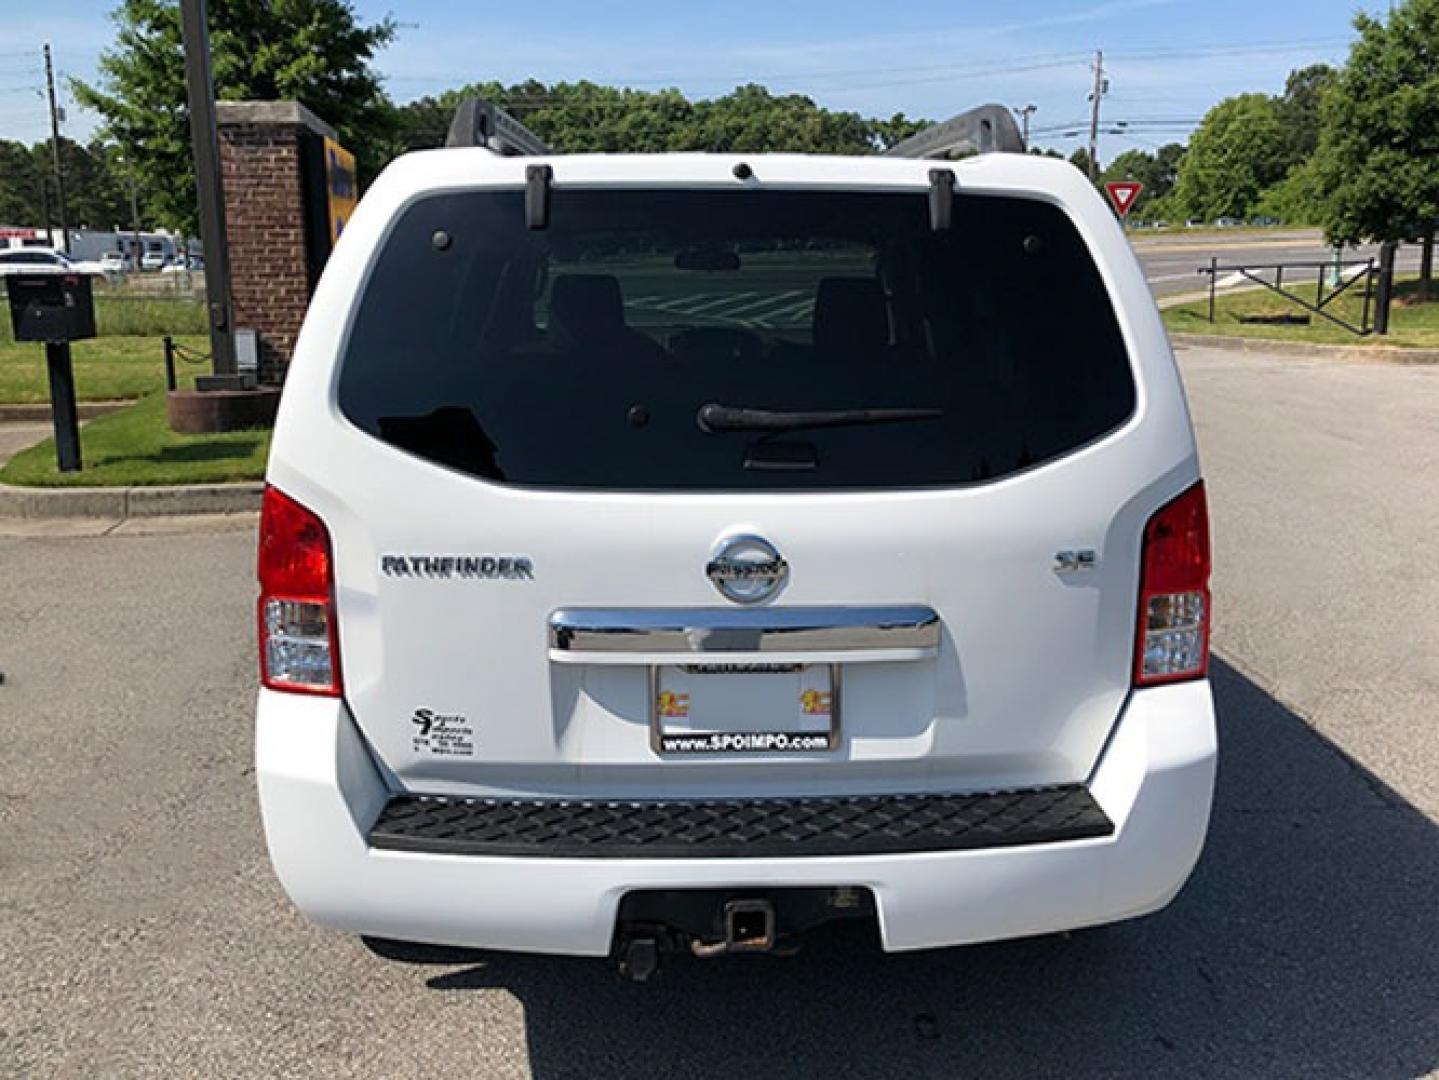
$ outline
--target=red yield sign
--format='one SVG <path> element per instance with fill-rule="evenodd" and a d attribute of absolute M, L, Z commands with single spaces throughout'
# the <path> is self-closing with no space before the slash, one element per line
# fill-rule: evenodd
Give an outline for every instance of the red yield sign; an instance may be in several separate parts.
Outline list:
<path fill-rule="evenodd" d="M 1105 184 L 1106 191 L 1116 211 L 1121 218 L 1125 217 L 1132 208 L 1143 188 L 1143 183 L 1135 181 L 1112 181 Z"/>

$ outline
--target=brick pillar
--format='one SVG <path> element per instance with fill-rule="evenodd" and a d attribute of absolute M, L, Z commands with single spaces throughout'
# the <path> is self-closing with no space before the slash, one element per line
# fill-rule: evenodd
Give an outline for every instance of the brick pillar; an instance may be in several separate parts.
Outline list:
<path fill-rule="evenodd" d="M 296 101 L 221 102 L 216 107 L 231 269 L 235 328 L 256 330 L 259 344 L 260 382 L 276 384 L 283 380 L 309 299 L 310 287 L 302 164 L 302 140 L 311 134 L 336 138 L 335 131 Z"/>

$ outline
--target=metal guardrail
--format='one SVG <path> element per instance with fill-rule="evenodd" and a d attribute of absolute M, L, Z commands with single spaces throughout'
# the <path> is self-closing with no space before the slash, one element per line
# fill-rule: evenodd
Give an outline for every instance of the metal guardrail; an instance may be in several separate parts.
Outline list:
<path fill-rule="evenodd" d="M 1374 283 L 1380 271 L 1373 256 L 1362 262 L 1320 261 L 1221 265 L 1216 257 L 1212 257 L 1209 266 L 1198 268 L 1197 273 L 1209 275 L 1208 322 L 1214 323 L 1219 274 L 1236 274 L 1279 295 L 1301 307 L 1358 336 L 1367 336 L 1373 333 Z M 1359 326 L 1355 325 L 1326 309 L 1338 297 L 1348 292 L 1361 280 L 1363 284 L 1363 305 Z M 1317 270 L 1313 302 L 1283 286 L 1285 270 Z M 1326 287 L 1326 271 L 1335 273 L 1335 284 Z M 1273 271 L 1273 282 L 1259 275 L 1265 271 Z"/>

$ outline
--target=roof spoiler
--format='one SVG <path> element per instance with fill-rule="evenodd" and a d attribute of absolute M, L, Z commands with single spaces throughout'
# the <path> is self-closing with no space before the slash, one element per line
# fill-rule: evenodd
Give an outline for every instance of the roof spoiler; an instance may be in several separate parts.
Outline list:
<path fill-rule="evenodd" d="M 997 104 L 986 104 L 963 112 L 949 119 L 924 129 L 887 150 L 884 156 L 938 160 L 952 160 L 976 154 L 995 152 L 1025 153 L 1026 147 L 1018 127 L 1008 108 Z"/>
<path fill-rule="evenodd" d="M 552 152 L 546 144 L 520 122 L 491 102 L 477 97 L 462 99 L 454 114 L 445 143 L 446 147 L 484 147 L 506 156 L 528 156 L 547 155 Z"/>

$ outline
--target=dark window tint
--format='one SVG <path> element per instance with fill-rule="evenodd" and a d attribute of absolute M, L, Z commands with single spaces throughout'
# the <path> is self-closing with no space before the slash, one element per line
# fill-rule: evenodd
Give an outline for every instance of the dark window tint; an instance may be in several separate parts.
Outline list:
<path fill-rule="evenodd" d="M 46 252 L 30 252 L 13 250 L 0 252 L 0 262 L 11 264 L 38 265 L 51 266 L 62 265 L 63 261 L 59 256 Z"/>
<path fill-rule="evenodd" d="M 931 231 L 925 193 L 581 190 L 556 188 L 547 229 L 529 230 L 519 191 L 456 193 L 425 198 L 404 212 L 378 257 L 360 302 L 343 362 L 338 396 L 345 415 L 370 434 L 420 456 L 485 478 L 522 485 L 589 488 L 734 490 L 884 488 L 963 484 L 995 478 L 1059 456 L 1117 427 L 1132 413 L 1135 397 L 1130 367 L 1110 302 L 1087 250 L 1061 210 L 1033 200 L 959 195 L 950 231 Z M 781 431 L 703 430 L 696 417 L 707 403 L 775 413 L 886 409 L 926 410 L 923 418 Z"/>

